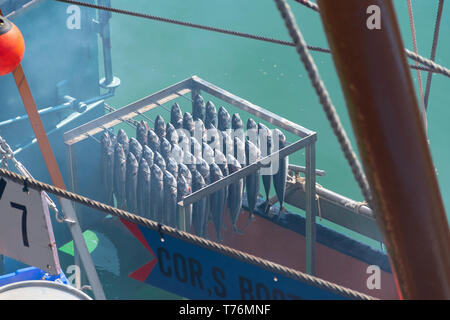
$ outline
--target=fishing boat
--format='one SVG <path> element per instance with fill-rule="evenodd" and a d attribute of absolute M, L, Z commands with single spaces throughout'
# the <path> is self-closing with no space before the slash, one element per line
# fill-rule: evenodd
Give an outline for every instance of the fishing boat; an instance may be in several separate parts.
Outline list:
<path fill-rule="evenodd" d="M 10 1 L 0 1 L 3 15 L 19 27 L 25 38 L 28 55 L 13 75 L 0 78 L 0 90 L 6 110 L 0 117 L 2 164 L 0 175 L 5 182 L 18 190 L 36 189 L 46 224 L 44 240 L 52 245 L 47 266 L 32 254 L 21 260 L 22 255 L 5 249 L 6 260 L 1 263 L 0 276 L 24 267 L 18 260 L 48 274 L 44 282 L 74 271 L 74 286 L 95 298 L 142 299 L 158 298 L 221 299 L 363 299 L 448 298 L 448 271 L 440 269 L 432 280 L 435 286 L 425 291 L 406 286 L 423 266 L 408 254 L 407 240 L 411 240 L 408 227 L 397 224 L 404 199 L 398 196 L 394 205 L 386 191 L 401 185 L 397 180 L 379 180 L 380 167 L 372 150 L 384 150 L 357 122 L 370 116 L 357 108 L 362 103 L 349 86 L 357 75 L 345 57 L 345 52 L 356 55 L 361 52 L 340 47 L 332 10 L 342 19 L 348 9 L 324 0 L 318 4 L 301 0 L 295 1 L 321 14 L 348 104 L 356 107 L 351 112 L 354 127 L 362 139 L 358 141 L 365 171 L 360 166 L 308 50 L 330 53 L 330 49 L 307 46 L 284 0 L 275 1 L 293 40 L 289 42 L 113 8 L 109 0 L 63 1 Z M 123 14 L 295 47 L 299 53 L 366 201 L 356 201 L 317 183 L 316 178 L 328 174 L 316 165 L 316 147 L 321 141 L 314 129 L 273 112 L 277 107 L 254 104 L 250 95 L 240 96 L 197 75 L 184 77 L 164 88 L 146 91 L 138 100 L 120 107 L 108 105 L 122 81 L 113 73 L 110 21 L 112 14 Z M 410 68 L 450 76 L 450 71 L 430 60 L 403 48 L 390 1 L 386 4 L 376 2 L 389 17 L 382 20 L 402 48 L 386 57 L 402 53 L 402 62 L 391 66 L 401 71 L 398 79 L 406 79 L 409 98 L 392 96 L 396 102 L 417 106 L 405 55 L 421 63 Z M 411 213 L 426 205 L 435 220 L 422 222 L 431 230 L 440 224 L 433 243 L 442 257 L 430 256 L 428 268 L 448 261 L 448 225 L 436 181 L 432 179 L 423 183 L 426 192 Z M 32 36 L 37 26 L 50 38 L 64 39 L 64 45 L 42 56 L 42 40 Z M 412 163 L 410 170 L 430 173 L 430 162 Z M 33 103 L 23 97 L 27 87 L 32 93 L 39 111 L 31 114 Z M 294 154 L 302 152 L 304 165 L 290 162 Z M 422 140 L 424 133 L 412 125 L 408 128 Z M 44 133 L 39 133 L 35 116 L 42 118 Z M 381 244 L 380 249 L 367 245 L 362 237 Z M 342 25 L 342 33 L 355 28 L 350 22 Z M 383 168 L 383 173 L 400 171 L 393 165 Z M 22 175 L 16 175 L 7 169 L 8 162 Z M 393 129 L 379 123 L 374 131 Z M 360 20 L 377 15 L 376 7 Z M 57 17 L 58 22 L 46 23 L 48 15 Z M 28 115 L 16 112 L 23 103 Z M 429 154 L 428 145 L 421 144 L 423 154 Z M 361 85 L 368 97 L 372 87 Z M 57 168 L 49 166 L 54 153 Z M 423 240 L 419 237 L 409 245 L 413 247 Z M 35 157 L 42 153 L 46 166 Z M 420 115 L 418 108 L 409 112 L 415 116 Z M 363 71 L 377 73 L 370 68 L 359 67 Z M 32 242 L 22 242 L 28 251 Z M 362 48 L 369 46 L 368 42 L 361 40 Z M 77 28 L 81 22 L 90 28 Z M 400 263 L 408 267 L 406 271 L 399 268 Z M 20 75 L 29 85 L 17 80 Z M 44 147 L 48 135 L 50 147 Z M 375 41 L 389 41 L 381 36 Z M 249 119 L 246 127 L 241 119 Z"/>

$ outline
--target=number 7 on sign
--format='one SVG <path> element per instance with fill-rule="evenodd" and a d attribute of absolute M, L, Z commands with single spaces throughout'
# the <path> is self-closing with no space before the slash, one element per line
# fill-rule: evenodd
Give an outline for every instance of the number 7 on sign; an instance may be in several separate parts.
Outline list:
<path fill-rule="evenodd" d="M 27 211 L 25 206 L 18 204 L 14 202 L 10 202 L 11 207 L 22 211 L 22 234 L 23 242 L 24 246 L 29 247 L 29 245 L 27 233 L 27 223 L 26 225 L 27 219 Z"/>

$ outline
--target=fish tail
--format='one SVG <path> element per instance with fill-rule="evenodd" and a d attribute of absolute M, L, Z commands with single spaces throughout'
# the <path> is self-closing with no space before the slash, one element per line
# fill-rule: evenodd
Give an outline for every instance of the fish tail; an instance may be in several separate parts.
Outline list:
<path fill-rule="evenodd" d="M 244 234 L 243 231 L 242 231 L 238 229 L 236 224 L 233 224 L 233 231 L 237 234 L 242 235 Z"/>

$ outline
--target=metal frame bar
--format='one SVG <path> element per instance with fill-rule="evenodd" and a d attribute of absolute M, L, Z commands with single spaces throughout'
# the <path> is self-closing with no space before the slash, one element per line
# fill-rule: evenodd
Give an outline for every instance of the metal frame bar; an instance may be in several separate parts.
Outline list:
<path fill-rule="evenodd" d="M 71 130 L 64 134 L 64 141 L 68 148 L 72 159 L 70 165 L 76 168 L 73 145 L 91 136 L 123 122 L 191 92 L 192 98 L 203 91 L 212 95 L 240 109 L 298 136 L 299 140 L 280 150 L 228 176 L 193 193 L 180 202 L 179 206 L 185 206 L 191 204 L 223 187 L 243 178 L 262 167 L 264 162 L 273 157 L 284 157 L 306 147 L 307 158 L 305 172 L 307 182 L 308 197 L 311 197 L 310 204 L 306 207 L 307 225 L 306 237 L 307 241 L 306 257 L 308 274 L 315 275 L 315 231 L 316 227 L 315 220 L 316 205 L 315 176 L 316 172 L 315 165 L 315 143 L 317 139 L 316 133 L 237 96 L 210 83 L 196 76 L 193 76 L 119 109 Z M 71 184 L 76 188 L 76 171 L 71 170 Z"/>

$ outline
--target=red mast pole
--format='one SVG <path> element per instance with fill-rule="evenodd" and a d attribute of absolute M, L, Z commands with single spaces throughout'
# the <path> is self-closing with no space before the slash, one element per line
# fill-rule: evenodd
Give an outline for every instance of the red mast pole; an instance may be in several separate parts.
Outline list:
<path fill-rule="evenodd" d="M 362 160 L 373 194 L 379 225 L 383 233 L 393 269 L 403 298 L 408 299 L 450 299 L 450 232 L 434 168 L 423 125 L 394 10 L 392 0 L 318 0 L 320 12 L 347 104 Z M 376 19 L 377 9 L 368 12 L 368 7 L 375 5 L 380 9 L 381 29 L 368 29 L 367 22 L 368 18 Z"/>

